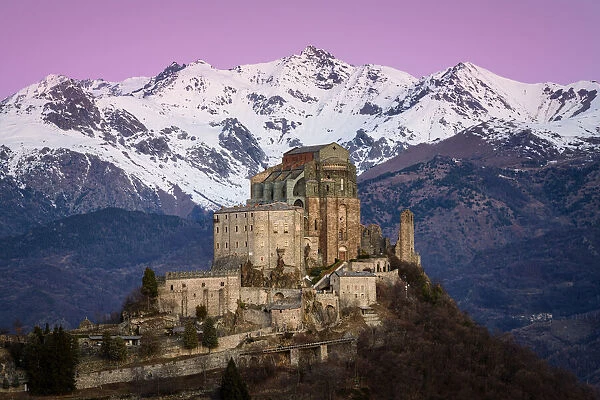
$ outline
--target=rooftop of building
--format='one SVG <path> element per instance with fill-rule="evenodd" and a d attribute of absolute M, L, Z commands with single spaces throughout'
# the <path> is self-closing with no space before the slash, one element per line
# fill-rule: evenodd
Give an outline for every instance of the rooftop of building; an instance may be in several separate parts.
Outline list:
<path fill-rule="evenodd" d="M 327 144 L 323 144 L 319 145 L 307 146 L 297 147 L 283 154 L 286 155 L 290 155 L 308 153 L 312 153 L 317 152 L 323 148 L 334 143 L 331 143 Z"/>
<path fill-rule="evenodd" d="M 230 207 L 224 207 L 217 211 L 215 211 L 215 214 L 226 213 L 249 212 L 260 211 L 274 211 L 299 210 L 303 210 L 302 207 L 293 206 L 283 202 L 273 202 L 275 203 L 248 205 L 242 205 Z"/>
<path fill-rule="evenodd" d="M 334 271 L 333 274 L 335 274 L 341 277 L 376 277 L 376 275 L 371 272 L 367 271 L 349 271 L 343 270 L 345 271 Z"/>
<path fill-rule="evenodd" d="M 233 276 L 238 274 L 238 271 L 234 270 L 223 269 L 223 270 L 194 271 L 189 271 L 167 272 L 165 273 L 164 277 L 160 277 L 161 281 L 177 279 L 188 279 L 199 278 L 222 277 Z"/>
<path fill-rule="evenodd" d="M 283 169 L 275 170 L 270 174 L 268 176 L 263 182 L 271 182 L 284 181 L 287 179 L 295 179 L 304 171 L 300 168 L 286 169 L 282 168 Z"/>

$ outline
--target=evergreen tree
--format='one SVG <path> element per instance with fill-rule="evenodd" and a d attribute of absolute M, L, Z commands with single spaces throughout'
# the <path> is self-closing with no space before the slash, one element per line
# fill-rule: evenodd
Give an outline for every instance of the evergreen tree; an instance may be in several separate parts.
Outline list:
<path fill-rule="evenodd" d="M 207 316 L 207 309 L 205 305 L 197 305 L 195 310 L 196 314 L 196 319 L 200 321 L 204 320 Z"/>
<path fill-rule="evenodd" d="M 160 353 L 161 349 L 161 344 L 160 339 L 151 331 L 147 331 L 144 335 L 141 343 L 139 352 L 142 357 L 151 357 L 156 355 Z"/>
<path fill-rule="evenodd" d="M 102 340 L 100 349 L 100 353 L 102 357 L 106 359 L 110 359 L 110 355 L 112 343 L 112 338 L 110 332 L 106 331 L 104 331 L 102 336 Z"/>
<path fill-rule="evenodd" d="M 203 324 L 203 332 L 202 345 L 210 349 L 216 348 L 218 345 L 218 338 L 213 318 L 208 317 Z"/>
<path fill-rule="evenodd" d="M 151 300 L 155 300 L 158 295 L 158 286 L 155 274 L 153 270 L 148 267 L 146 267 L 142 281 L 141 293 L 146 297 L 147 303 L 147 311 L 150 311 Z"/>
<path fill-rule="evenodd" d="M 102 341 L 101 353 L 102 357 L 108 360 L 113 361 L 124 361 L 127 357 L 127 349 L 125 343 L 123 339 L 118 337 L 112 338 L 109 332 L 105 331 L 103 334 Z"/>
<path fill-rule="evenodd" d="M 141 291 L 143 295 L 153 299 L 158 296 L 158 287 L 156 277 L 154 271 L 148 267 L 146 267 L 143 277 L 142 282 L 142 287 Z"/>
<path fill-rule="evenodd" d="M 251 400 L 246 384 L 243 381 L 234 361 L 231 357 L 226 368 L 223 375 L 220 390 L 221 399 L 226 400 Z"/>
<path fill-rule="evenodd" d="M 183 344 L 186 349 L 192 349 L 198 347 L 198 338 L 196 329 L 195 325 L 192 321 L 188 321 L 185 326 L 185 329 L 183 337 Z"/>
<path fill-rule="evenodd" d="M 33 394 L 62 394 L 72 392 L 75 388 L 75 374 L 78 361 L 78 355 L 77 340 L 61 328 L 57 327 L 50 333 L 48 327 L 45 334 L 39 327 L 35 327 L 33 332 L 29 335 L 28 342 L 24 350 L 24 365 L 28 375 L 29 386 Z"/>

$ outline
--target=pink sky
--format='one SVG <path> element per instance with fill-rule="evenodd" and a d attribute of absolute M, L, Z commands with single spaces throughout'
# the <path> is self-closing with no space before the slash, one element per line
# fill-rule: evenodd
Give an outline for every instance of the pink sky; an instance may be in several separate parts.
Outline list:
<path fill-rule="evenodd" d="M 546 82 L 569 83 L 581 80 L 600 80 L 600 0 L 343 0 L 228 0 L 104 0 L 100 1 L 74 0 L 1 0 L 0 8 L 0 99 L 51 74 L 60 74 L 79 79 L 96 78 L 119 81 L 128 77 L 156 75 L 173 61 L 185 63 L 201 59 L 218 68 L 231 68 L 237 65 L 270 61 L 297 53 L 309 44 L 325 49 L 340 59 L 355 65 L 370 63 L 390 66 L 419 77 L 450 67 L 461 61 L 469 61 L 509 78 L 525 82 Z"/>

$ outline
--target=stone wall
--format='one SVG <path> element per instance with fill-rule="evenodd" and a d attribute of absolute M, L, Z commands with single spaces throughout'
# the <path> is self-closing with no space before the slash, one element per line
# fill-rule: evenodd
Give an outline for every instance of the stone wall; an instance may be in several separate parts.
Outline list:
<path fill-rule="evenodd" d="M 327 323 L 328 322 L 333 323 L 339 319 L 339 313 L 340 309 L 339 298 L 337 294 L 333 292 L 329 292 L 315 291 L 315 301 L 320 304 L 323 311 L 328 319 Z"/>
<path fill-rule="evenodd" d="M 303 313 L 302 309 L 299 305 L 296 307 L 275 307 L 271 309 L 271 320 L 273 325 L 278 331 L 297 330 L 302 329 Z"/>
<path fill-rule="evenodd" d="M 391 270 L 393 271 L 381 272 L 374 272 L 377 277 L 377 282 L 381 282 L 392 285 L 400 281 L 401 280 L 398 273 L 398 270 Z"/>
<path fill-rule="evenodd" d="M 365 307 L 370 305 L 376 303 L 377 299 L 376 294 L 376 284 L 377 278 L 374 274 L 366 272 L 336 271 L 330 277 L 331 286 L 335 292 L 339 294 L 339 300 L 342 307 L 356 306 Z"/>
<path fill-rule="evenodd" d="M 234 348 L 243 340 L 248 337 L 259 337 L 273 333 L 273 328 L 269 327 L 255 331 L 226 336 L 219 338 L 219 345 L 212 353 L 208 354 L 206 349 L 200 347 L 191 351 L 178 347 L 166 351 L 162 357 L 169 358 L 190 355 L 197 355 L 183 360 L 175 360 L 158 364 L 152 364 L 139 367 L 123 368 L 78 374 L 76 378 L 76 385 L 77 389 L 91 388 L 113 383 L 141 381 L 145 381 L 157 378 L 165 378 L 198 374 L 210 369 L 225 368 L 231 356 L 236 360 L 240 351 Z"/>
<path fill-rule="evenodd" d="M 389 246 L 389 239 L 384 237 L 380 226 L 375 224 L 371 224 L 367 226 L 361 226 L 361 250 L 364 254 L 373 255 L 385 255 Z"/>
<path fill-rule="evenodd" d="M 379 257 L 377 258 L 372 258 L 362 259 L 356 260 L 349 262 L 349 270 L 354 271 L 360 271 L 369 270 L 374 273 L 381 272 L 386 272 L 390 270 L 390 263 L 387 257 Z"/>
<path fill-rule="evenodd" d="M 205 305 L 209 316 L 219 316 L 228 312 L 235 312 L 237 308 L 237 303 L 240 296 L 240 277 L 239 272 L 223 272 L 167 272 L 164 281 L 159 287 L 158 303 L 160 311 L 189 316 L 195 316 L 196 305 Z"/>
<path fill-rule="evenodd" d="M 242 311 L 242 317 L 243 321 L 250 323 L 256 326 L 260 326 L 265 327 L 271 326 L 271 318 L 270 314 L 263 308 L 259 309 L 247 308 Z"/>
<path fill-rule="evenodd" d="M 266 205 L 225 208 L 215 212 L 213 217 L 214 227 L 214 264 L 219 265 L 225 260 L 234 266 L 239 267 L 248 260 L 256 267 L 262 267 L 267 276 L 269 271 L 277 266 L 279 249 L 285 265 L 298 267 L 303 274 L 303 237 L 304 221 L 302 208 L 291 206 L 284 203 L 273 203 Z"/>
<path fill-rule="evenodd" d="M 198 374 L 208 370 L 226 367 L 227 363 L 231 357 L 236 358 L 238 352 L 234 350 L 228 350 L 221 352 L 213 353 L 187 359 L 130 368 L 124 368 L 95 372 L 87 374 L 81 374 L 76 377 L 76 385 L 77 389 L 84 389 L 98 387 L 108 384 L 115 383 L 124 382 L 145 381 L 157 378 L 166 378 Z"/>
<path fill-rule="evenodd" d="M 240 297 L 241 301 L 248 304 L 261 305 L 266 305 L 278 300 L 289 299 L 300 300 L 301 293 L 300 289 L 265 288 L 247 287 L 242 287 L 240 290 Z"/>

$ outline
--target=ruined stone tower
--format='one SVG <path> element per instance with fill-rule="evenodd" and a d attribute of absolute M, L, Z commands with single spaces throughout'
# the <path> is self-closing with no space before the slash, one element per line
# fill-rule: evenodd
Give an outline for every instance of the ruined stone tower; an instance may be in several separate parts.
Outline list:
<path fill-rule="evenodd" d="M 398 239 L 395 248 L 395 254 L 401 261 L 406 262 L 420 264 L 420 255 L 415 252 L 414 241 L 414 215 L 410 210 L 406 209 L 400 214 L 400 225 L 398 235 Z"/>

